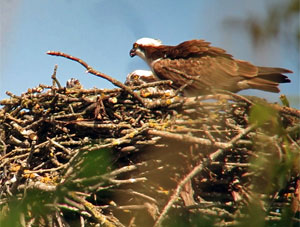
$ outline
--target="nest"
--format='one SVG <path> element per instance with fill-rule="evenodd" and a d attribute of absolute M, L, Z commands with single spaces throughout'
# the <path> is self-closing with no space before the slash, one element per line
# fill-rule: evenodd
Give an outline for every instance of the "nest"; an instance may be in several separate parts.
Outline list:
<path fill-rule="evenodd" d="M 300 184 L 299 171 L 300 143 L 299 128 L 300 114 L 299 110 L 276 104 L 271 104 L 257 97 L 248 97 L 226 92 L 196 97 L 178 97 L 176 91 L 164 89 L 168 81 L 164 81 L 127 86 L 110 78 L 109 80 L 120 87 L 113 89 L 85 89 L 76 81 L 66 87 L 57 86 L 57 80 L 54 73 L 52 77 L 56 83 L 50 86 L 40 85 L 19 96 L 6 92 L 11 98 L 0 101 L 0 119 L 1 217 L 0 222 L 6 226 L 107 226 L 168 226 L 181 225 L 229 226 L 260 223 L 299 223 L 299 196 Z"/>

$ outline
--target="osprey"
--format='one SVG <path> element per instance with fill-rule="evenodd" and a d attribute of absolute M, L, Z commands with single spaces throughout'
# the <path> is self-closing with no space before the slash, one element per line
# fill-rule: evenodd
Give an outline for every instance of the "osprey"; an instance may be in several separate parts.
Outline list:
<path fill-rule="evenodd" d="M 144 84 L 153 82 L 158 81 L 158 80 L 151 71 L 147 70 L 136 70 L 128 74 L 126 78 L 125 85 L 130 86 L 138 86 Z"/>
<path fill-rule="evenodd" d="M 272 92 L 280 92 L 278 87 L 279 83 L 286 83 L 291 81 L 283 73 L 293 73 L 290 70 L 282 68 L 266 67 L 256 66 L 246 61 L 235 59 L 223 49 L 216 47 L 210 46 L 210 43 L 203 40 L 191 40 L 183 42 L 176 46 L 162 45 L 160 40 L 149 38 L 141 38 L 134 43 L 130 53 L 131 58 L 137 55 L 148 64 L 155 76 L 162 80 L 169 80 L 173 81 L 172 87 L 176 89 L 183 86 L 185 93 L 191 95 L 197 95 L 210 93 L 213 89 L 229 90 L 227 91 L 236 92 L 246 89 L 257 89 Z"/>
<path fill-rule="evenodd" d="M 157 82 L 158 80 L 151 71 L 147 70 L 135 70 L 127 75 L 125 83 L 125 85 L 130 86 L 138 86 L 147 84 L 153 82 Z M 174 89 L 169 89 L 171 88 L 167 85 L 158 85 L 160 86 L 151 87 L 147 87 L 139 90 L 142 97 L 146 97 L 156 95 L 162 94 L 165 96 L 172 96 L 176 95 Z"/>

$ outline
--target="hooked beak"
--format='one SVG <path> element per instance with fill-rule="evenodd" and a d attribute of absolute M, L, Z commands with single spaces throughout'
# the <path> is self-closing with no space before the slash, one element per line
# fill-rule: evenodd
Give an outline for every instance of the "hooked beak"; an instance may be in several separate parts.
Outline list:
<path fill-rule="evenodd" d="M 136 56 L 136 49 L 134 48 L 133 47 L 130 51 L 130 56 L 132 57 Z"/>

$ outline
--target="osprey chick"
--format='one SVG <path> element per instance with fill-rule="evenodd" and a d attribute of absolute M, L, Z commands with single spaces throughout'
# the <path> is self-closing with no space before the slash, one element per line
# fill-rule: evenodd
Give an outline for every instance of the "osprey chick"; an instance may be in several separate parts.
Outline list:
<path fill-rule="evenodd" d="M 272 92 L 280 92 L 278 87 L 279 83 L 286 83 L 291 81 L 282 73 L 292 73 L 292 71 L 283 68 L 263 67 L 254 65 L 246 61 L 235 59 L 223 49 L 216 47 L 210 46 L 210 43 L 203 40 L 192 40 L 183 42 L 176 46 L 162 45 L 160 40 L 149 38 L 141 38 L 134 43 L 130 53 L 130 57 L 138 56 L 145 60 L 155 75 L 162 80 L 169 80 L 173 81 L 172 86 L 176 89 L 186 84 L 185 92 L 189 94 L 197 95 L 209 93 L 214 89 L 220 89 L 235 92 L 246 89 L 257 89 Z"/>

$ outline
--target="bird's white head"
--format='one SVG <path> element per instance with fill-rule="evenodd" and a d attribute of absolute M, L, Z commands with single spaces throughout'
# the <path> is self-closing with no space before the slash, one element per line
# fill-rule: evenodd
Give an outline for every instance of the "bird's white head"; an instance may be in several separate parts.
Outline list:
<path fill-rule="evenodd" d="M 147 48 L 147 47 L 151 46 L 153 47 L 153 46 L 157 47 L 162 45 L 162 43 L 160 40 L 151 38 L 140 38 L 142 39 L 138 39 L 133 45 L 133 47 L 130 51 L 130 56 L 133 57 L 137 55 L 147 62 L 149 64 L 147 57 L 146 59 L 146 54 L 145 52 Z"/>
<path fill-rule="evenodd" d="M 157 80 L 153 74 L 152 71 L 146 70 L 136 70 L 128 74 L 126 78 L 125 85 L 139 85 L 144 83 L 153 82 Z"/>
<path fill-rule="evenodd" d="M 142 39 L 138 39 L 135 43 L 139 45 L 146 46 L 158 46 L 162 45 L 162 42 L 160 40 L 151 38 L 140 38 Z"/>

